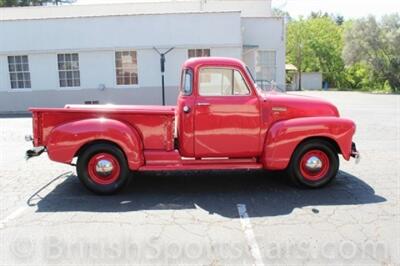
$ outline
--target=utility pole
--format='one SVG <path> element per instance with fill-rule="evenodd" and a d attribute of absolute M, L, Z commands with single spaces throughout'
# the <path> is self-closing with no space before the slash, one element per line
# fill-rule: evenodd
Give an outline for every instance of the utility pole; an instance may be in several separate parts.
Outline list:
<path fill-rule="evenodd" d="M 175 48 L 173 47 L 172 47 L 165 52 L 163 53 L 159 51 L 156 47 L 153 47 L 153 48 L 160 56 L 161 77 L 162 93 L 162 103 L 164 107 L 165 105 L 165 77 L 164 79 L 165 73 L 165 64 L 166 60 L 165 55 L 167 54 Z"/>
<path fill-rule="evenodd" d="M 304 47 L 302 43 L 301 42 L 297 48 L 296 62 L 297 66 L 298 76 L 298 90 L 301 91 L 302 89 L 302 57 L 303 47 Z"/>

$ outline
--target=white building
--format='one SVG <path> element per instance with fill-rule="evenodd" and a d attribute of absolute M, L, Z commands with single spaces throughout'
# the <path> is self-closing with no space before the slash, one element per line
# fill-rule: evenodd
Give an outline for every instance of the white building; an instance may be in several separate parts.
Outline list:
<path fill-rule="evenodd" d="M 285 36 L 283 18 L 271 17 L 271 0 L 168 0 L 153 2 L 152 1 L 125 4 L 91 5 L 72 5 L 57 7 L 0 8 L 0 113 L 23 112 L 29 107 L 60 107 L 68 103 L 162 104 L 161 91 L 160 56 L 152 47 L 165 51 L 174 46 L 172 51 L 166 55 L 166 66 L 165 79 L 167 104 L 176 104 L 181 64 L 190 56 L 222 56 L 243 59 L 249 67 L 257 80 L 271 80 L 284 85 L 285 77 Z"/>

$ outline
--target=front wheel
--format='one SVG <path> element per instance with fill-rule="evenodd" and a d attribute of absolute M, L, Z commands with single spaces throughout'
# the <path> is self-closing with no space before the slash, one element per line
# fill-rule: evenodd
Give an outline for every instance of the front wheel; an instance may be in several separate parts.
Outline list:
<path fill-rule="evenodd" d="M 79 155 L 77 163 L 77 173 L 80 180 L 87 189 L 97 194 L 113 194 L 122 188 L 126 183 L 129 177 L 130 172 L 123 152 L 117 147 L 111 144 L 105 143 L 99 143 L 88 147 Z"/>
<path fill-rule="evenodd" d="M 294 183 L 303 187 L 316 188 L 322 187 L 332 181 L 336 177 L 339 167 L 339 160 L 338 155 L 333 146 L 329 142 L 323 141 L 309 141 L 300 145 L 295 151 L 291 159 L 288 169 L 288 173 Z"/>

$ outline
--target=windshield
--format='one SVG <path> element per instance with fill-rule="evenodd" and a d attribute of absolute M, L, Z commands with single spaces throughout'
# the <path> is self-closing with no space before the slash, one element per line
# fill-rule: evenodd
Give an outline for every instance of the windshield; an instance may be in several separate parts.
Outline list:
<path fill-rule="evenodd" d="M 257 83 L 256 82 L 248 66 L 246 64 L 246 69 L 253 82 L 253 83 Z"/>
<path fill-rule="evenodd" d="M 284 92 L 286 91 L 285 86 L 286 85 L 279 84 L 272 80 L 256 80 L 252 74 L 252 73 L 247 65 L 246 64 L 246 69 L 254 84 L 257 90 L 266 91 L 273 91 Z"/>
<path fill-rule="evenodd" d="M 254 85 L 254 86 L 257 90 L 261 90 L 261 91 L 264 89 L 260 88 L 260 87 L 252 74 L 252 72 L 251 72 L 249 67 L 247 65 L 245 66 L 249 76 L 250 76 Z"/>

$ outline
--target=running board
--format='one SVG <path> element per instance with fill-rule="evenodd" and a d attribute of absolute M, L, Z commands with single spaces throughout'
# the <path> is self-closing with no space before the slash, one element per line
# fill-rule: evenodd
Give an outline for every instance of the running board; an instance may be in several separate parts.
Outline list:
<path fill-rule="evenodd" d="M 222 164 L 180 164 L 172 165 L 174 164 L 162 165 L 146 165 L 139 168 L 139 171 L 178 171 L 199 170 L 233 170 L 244 169 L 248 170 L 261 169 L 263 168 L 262 164 L 256 163 L 239 164 L 235 163 L 224 163 Z"/>
<path fill-rule="evenodd" d="M 186 158 L 180 156 L 177 150 L 168 152 L 162 151 L 145 151 L 145 165 L 139 168 L 139 171 L 161 171 L 165 170 L 168 171 L 191 170 L 218 170 L 241 169 L 262 169 L 263 165 L 257 162 L 257 158 Z"/>

